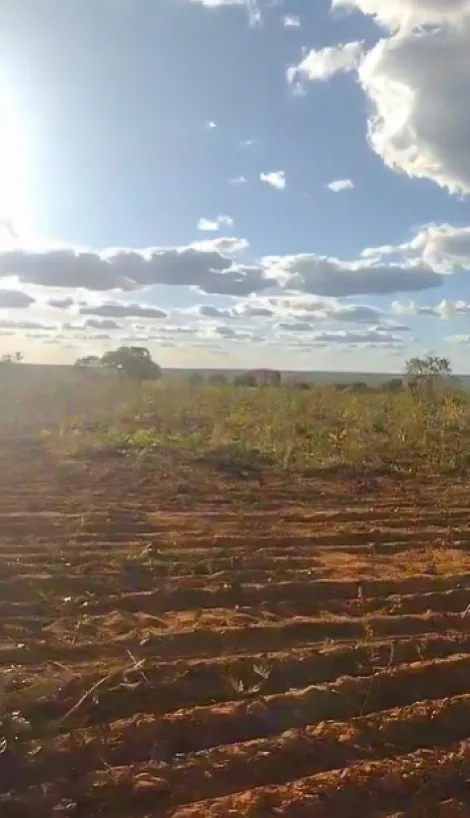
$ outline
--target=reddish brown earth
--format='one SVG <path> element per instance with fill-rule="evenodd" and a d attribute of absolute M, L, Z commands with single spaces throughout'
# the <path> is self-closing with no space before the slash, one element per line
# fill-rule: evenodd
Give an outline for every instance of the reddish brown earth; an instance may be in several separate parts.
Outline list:
<path fill-rule="evenodd" d="M 228 816 L 302 818 L 419 818 L 463 818 L 470 814 L 470 488 L 465 482 L 419 484 L 403 479 L 360 479 L 356 477 L 229 474 L 196 459 L 122 456 L 68 459 L 45 443 L 27 439 L 0 444 L 0 656 L 2 692 L 0 700 L 0 818 L 51 818 L 56 816 L 146 818 L 224 818 Z"/>

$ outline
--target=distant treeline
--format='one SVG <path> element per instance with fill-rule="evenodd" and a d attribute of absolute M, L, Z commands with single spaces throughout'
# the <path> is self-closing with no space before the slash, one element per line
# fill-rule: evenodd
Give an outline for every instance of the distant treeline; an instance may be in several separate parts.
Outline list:
<path fill-rule="evenodd" d="M 395 391 L 405 388 L 405 381 L 399 377 L 393 378 L 379 383 L 371 384 L 364 381 L 338 382 L 325 382 L 309 381 L 291 378 L 283 380 L 280 370 L 248 370 L 248 371 L 232 375 L 222 372 L 214 372 L 205 376 L 199 372 L 191 373 L 188 377 L 189 382 L 194 385 L 206 383 L 217 385 L 232 385 L 240 387 L 255 388 L 262 386 L 276 386 L 283 385 L 291 388 L 307 390 L 321 386 L 340 391 L 354 391 L 359 392 L 373 389 Z"/>

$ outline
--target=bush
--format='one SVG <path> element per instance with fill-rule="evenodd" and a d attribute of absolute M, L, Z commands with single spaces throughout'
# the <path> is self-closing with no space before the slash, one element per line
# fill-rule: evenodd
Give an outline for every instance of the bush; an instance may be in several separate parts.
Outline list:
<path fill-rule="evenodd" d="M 235 386 L 242 387 L 254 387 L 258 386 L 256 377 L 253 373 L 249 372 L 245 372 L 236 375 L 233 382 Z"/>
<path fill-rule="evenodd" d="M 403 389 L 403 382 L 401 378 L 394 378 L 387 381 L 383 384 L 383 389 L 390 391 L 398 391 Z"/>
<path fill-rule="evenodd" d="M 213 384 L 214 385 L 225 385 L 228 383 L 228 379 L 226 375 L 223 373 L 212 373 L 209 377 L 209 383 Z"/>
<path fill-rule="evenodd" d="M 195 386 L 200 385 L 204 383 L 204 378 L 202 374 L 198 372 L 194 372 L 189 375 L 188 381 L 190 385 Z"/>
<path fill-rule="evenodd" d="M 370 387 L 366 382 L 360 381 L 355 382 L 351 383 L 349 387 L 351 391 L 356 392 L 362 392 L 366 391 L 370 389 Z"/>

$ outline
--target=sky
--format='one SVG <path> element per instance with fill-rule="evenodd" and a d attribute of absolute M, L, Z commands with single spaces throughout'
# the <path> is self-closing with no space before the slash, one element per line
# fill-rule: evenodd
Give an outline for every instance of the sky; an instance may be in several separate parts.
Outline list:
<path fill-rule="evenodd" d="M 449 356 L 455 371 L 470 374 L 470 0 L 45 0 L 2 0 L 0 11 L 0 354 L 20 350 L 29 362 L 66 363 L 125 344 L 147 345 L 156 361 L 165 367 L 274 367 L 282 369 L 399 372 L 410 357 L 430 353 Z"/>

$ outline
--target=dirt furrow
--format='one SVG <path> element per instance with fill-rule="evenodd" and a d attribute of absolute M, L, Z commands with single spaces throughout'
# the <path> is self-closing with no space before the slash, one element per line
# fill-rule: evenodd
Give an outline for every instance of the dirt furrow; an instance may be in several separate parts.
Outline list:
<path fill-rule="evenodd" d="M 161 714 L 155 726 L 154 741 L 160 747 L 165 747 L 171 756 L 195 752 L 219 745 L 233 744 L 276 735 L 294 728 L 301 728 L 327 719 L 343 721 L 361 715 L 376 713 L 392 707 L 404 707 L 417 701 L 462 695 L 467 692 L 470 667 L 470 655 L 459 655 L 445 659 L 397 666 L 380 670 L 372 676 L 342 677 L 335 682 L 312 685 L 303 689 L 264 696 L 254 690 L 247 695 L 239 694 L 239 700 Z M 116 718 L 116 713 L 109 712 L 108 705 L 112 695 L 107 700 L 97 695 L 84 707 L 73 712 L 59 727 L 70 729 L 95 723 L 107 724 Z M 139 709 L 139 696 L 134 700 L 134 708 Z"/>
<path fill-rule="evenodd" d="M 318 684 L 328 683 L 342 676 L 371 676 L 384 669 L 407 663 L 445 658 L 470 651 L 470 638 L 463 636 L 454 638 L 431 636 L 419 640 L 409 639 L 375 641 L 353 645 L 340 644 L 328 647 L 319 644 L 277 653 L 214 657 L 206 660 L 185 660 L 180 658 L 169 662 L 156 661 L 150 654 L 141 670 L 132 671 L 128 656 L 123 656 L 120 663 L 110 664 L 103 659 L 101 665 L 82 665 L 65 667 L 49 664 L 45 681 L 38 680 L 38 666 L 21 667 L 21 689 L 14 688 L 15 673 L 11 674 L 11 682 L 5 674 L 4 701 L 10 711 L 19 711 L 34 725 L 43 723 L 44 719 L 59 720 L 96 684 L 101 682 L 110 671 L 123 671 L 111 683 L 101 687 L 98 704 L 90 699 L 82 705 L 78 714 L 78 723 L 85 721 L 101 722 L 131 716 L 135 713 L 164 713 L 180 709 L 231 701 L 237 693 L 241 696 L 258 689 L 262 695 L 277 694 Z M 121 685 L 124 671 L 129 685 Z M 69 721 L 63 727 L 68 729 Z"/>
<path fill-rule="evenodd" d="M 287 818 L 353 818 L 377 818 L 381 811 L 390 812 L 410 811 L 417 816 L 448 799 L 469 801 L 470 742 L 464 741 L 445 748 L 425 749 L 388 759 L 359 761 L 348 767 L 318 773 L 286 783 L 261 786 L 212 799 L 183 804 L 172 809 L 171 802 L 172 791 L 153 766 L 115 768 L 111 776 L 107 770 L 83 777 L 32 787 L 24 793 L 13 792 L 0 795 L 1 813 L 8 818 L 25 818 L 30 815 L 31 803 L 35 804 L 35 817 L 44 818 L 58 805 L 67 801 L 72 807 L 71 814 L 85 815 L 89 818 L 115 815 L 160 818 L 226 818 L 230 815 L 251 817 L 277 815 Z"/>
<path fill-rule="evenodd" d="M 158 722 L 151 718 L 138 717 L 110 725 L 106 738 L 92 730 L 84 731 L 57 740 L 37 753 L 35 743 L 26 744 L 22 756 L 18 751 L 0 760 L 5 776 L 2 791 L 10 789 L 13 780 L 17 791 L 40 781 L 53 783 L 58 778 L 67 777 L 72 766 L 76 777 L 92 774 L 97 765 L 109 767 L 108 786 L 112 787 L 115 772 L 112 768 L 132 765 L 134 774 L 146 772 L 160 778 L 168 792 L 168 801 L 173 805 L 213 798 L 256 787 L 283 783 L 341 767 L 345 768 L 358 761 L 392 757 L 423 749 L 447 745 L 467 738 L 470 715 L 470 694 L 456 698 L 425 702 L 343 722 L 324 721 L 317 725 L 289 731 L 270 738 L 211 748 L 205 752 L 174 756 L 170 748 L 158 742 Z M 210 774 L 210 770 L 217 770 L 216 776 Z M 98 773 L 102 785 L 104 776 Z M 92 782 L 88 789 L 96 789 Z"/>
<path fill-rule="evenodd" d="M 99 640 L 89 641 L 86 637 L 79 641 L 79 634 L 74 632 L 73 623 L 69 629 L 61 628 L 57 633 L 42 631 L 41 640 L 24 634 L 20 644 L 11 641 L 0 643 L 0 664 L 9 665 L 16 663 L 30 665 L 51 660 L 68 663 L 88 660 L 92 662 L 102 658 L 113 659 L 125 656 L 129 650 L 139 659 L 151 655 L 166 658 L 216 656 L 276 651 L 305 644 L 328 640 L 355 641 L 360 642 L 373 637 L 389 637 L 418 636 L 449 633 L 464 634 L 468 632 L 468 620 L 460 614 L 432 614 L 411 616 L 370 616 L 363 619 L 351 619 L 335 617 L 313 619 L 309 618 L 299 618 L 279 624 L 258 625 L 224 628 L 189 628 L 185 630 L 153 629 L 131 633 L 110 641 L 104 636 Z"/>
<path fill-rule="evenodd" d="M 380 809 L 413 810 L 416 816 L 447 798 L 468 798 L 468 776 L 470 772 L 470 742 L 463 742 L 447 750 L 419 750 L 413 753 L 385 761 L 368 761 L 355 764 L 348 768 L 300 779 L 291 784 L 260 788 L 211 801 L 203 801 L 178 808 L 171 814 L 172 818 L 224 818 L 232 814 L 239 816 L 269 815 L 269 811 L 284 818 L 330 818 L 334 815 L 338 818 L 371 818 L 378 815 Z"/>

